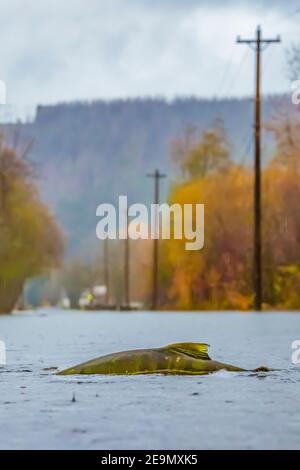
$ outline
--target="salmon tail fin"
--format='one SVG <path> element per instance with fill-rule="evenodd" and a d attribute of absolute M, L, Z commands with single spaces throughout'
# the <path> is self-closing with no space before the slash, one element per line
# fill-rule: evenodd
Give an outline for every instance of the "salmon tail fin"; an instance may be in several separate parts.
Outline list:
<path fill-rule="evenodd" d="M 259 367 L 255 369 L 252 370 L 252 372 L 268 372 L 272 371 L 272 369 L 265 366 L 260 366 L 262 367 Z"/>

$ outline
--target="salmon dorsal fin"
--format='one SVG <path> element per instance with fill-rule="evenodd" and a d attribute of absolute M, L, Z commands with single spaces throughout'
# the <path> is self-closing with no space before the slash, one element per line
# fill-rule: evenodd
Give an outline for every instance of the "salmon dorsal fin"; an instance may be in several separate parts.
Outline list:
<path fill-rule="evenodd" d="M 186 355 L 192 357 L 196 359 L 209 360 L 211 359 L 208 354 L 208 351 L 209 345 L 205 343 L 175 343 L 166 346 L 166 349 Z"/>

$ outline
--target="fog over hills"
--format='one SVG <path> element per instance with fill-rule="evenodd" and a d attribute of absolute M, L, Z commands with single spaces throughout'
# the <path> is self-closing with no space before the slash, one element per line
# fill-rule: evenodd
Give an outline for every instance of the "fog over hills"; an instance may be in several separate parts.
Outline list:
<path fill-rule="evenodd" d="M 146 177 L 146 173 L 158 167 L 170 176 L 162 182 L 161 200 L 166 199 L 169 185 L 174 179 L 174 169 L 170 160 L 170 143 L 172 139 L 181 135 L 188 126 L 196 126 L 199 131 L 213 125 L 217 119 L 222 119 L 232 146 L 232 155 L 237 161 L 252 162 L 251 140 L 253 117 L 253 100 L 249 98 L 212 100 L 193 98 L 179 98 L 171 102 L 161 99 L 141 98 L 126 100 L 83 102 L 38 107 L 35 119 L 32 123 L 7 124 L 2 126 L 9 140 L 19 139 L 18 145 L 23 146 L 33 138 L 35 142 L 29 156 L 37 168 L 39 186 L 44 199 L 53 209 L 66 233 L 70 254 L 88 253 L 97 242 L 95 234 L 97 219 L 95 213 L 97 205 L 103 202 L 116 202 L 119 195 L 128 195 L 129 203 L 136 202 L 150 203 L 153 196 L 153 181 Z M 267 121 L 287 98 L 281 96 L 265 98 L 263 108 L 263 120 Z M 270 154 L 271 136 L 265 133 L 263 141 L 264 159 Z"/>

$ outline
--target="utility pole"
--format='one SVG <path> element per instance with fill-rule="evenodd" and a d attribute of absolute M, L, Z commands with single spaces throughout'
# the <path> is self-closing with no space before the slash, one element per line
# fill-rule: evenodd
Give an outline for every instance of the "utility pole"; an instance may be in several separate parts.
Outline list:
<path fill-rule="evenodd" d="M 237 38 L 237 43 L 242 44 L 246 44 L 256 51 L 256 74 L 255 111 L 254 115 L 255 119 L 254 130 L 254 212 L 254 258 L 253 262 L 254 274 L 254 291 L 255 295 L 254 304 L 254 309 L 261 312 L 262 306 L 262 259 L 261 255 L 262 249 L 261 220 L 261 104 L 260 87 L 261 65 L 261 53 L 266 47 L 272 43 L 280 43 L 280 37 L 278 36 L 274 39 L 262 39 L 261 27 L 258 25 L 255 39 L 245 39 Z"/>
<path fill-rule="evenodd" d="M 110 296 L 109 287 L 110 282 L 109 275 L 109 248 L 108 239 L 107 237 L 104 241 L 104 276 L 106 288 L 106 292 L 105 299 L 106 305 L 109 305 Z"/>
<path fill-rule="evenodd" d="M 126 228 L 125 249 L 124 270 L 124 294 L 125 306 L 128 307 L 130 306 L 130 250 L 129 229 L 129 219 L 128 212 L 127 210 L 126 217 Z"/>
<path fill-rule="evenodd" d="M 158 278 L 159 256 L 159 214 L 157 209 L 155 215 L 155 233 L 156 235 L 154 239 L 153 254 L 153 267 L 152 288 L 152 310 L 156 310 L 158 301 Z M 157 168 L 153 174 L 148 174 L 147 177 L 154 178 L 154 203 L 158 208 L 159 200 L 159 185 L 160 179 L 166 177 L 166 175 L 161 173 Z"/>

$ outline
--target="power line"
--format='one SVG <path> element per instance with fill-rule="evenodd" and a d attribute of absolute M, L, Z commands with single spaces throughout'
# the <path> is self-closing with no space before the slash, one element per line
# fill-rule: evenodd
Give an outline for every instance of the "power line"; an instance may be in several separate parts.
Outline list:
<path fill-rule="evenodd" d="M 248 132 L 245 136 L 245 139 L 243 139 L 245 142 L 241 149 L 240 153 L 240 157 L 238 161 L 235 162 L 235 172 L 232 185 L 233 184 L 235 184 L 236 180 L 239 175 L 239 171 L 241 167 L 243 167 L 249 155 L 251 147 L 252 141 L 252 133 Z M 247 137 L 248 134 L 248 139 Z"/>
<path fill-rule="evenodd" d="M 244 141 L 246 142 L 242 148 L 241 153 L 241 159 L 239 163 L 240 166 L 243 166 L 250 152 L 250 151 L 252 144 L 252 133 L 249 133 L 248 135 L 248 139 Z"/>
<path fill-rule="evenodd" d="M 284 20 L 291 18 L 291 17 L 296 15 L 296 14 L 300 13 L 300 7 L 297 8 L 297 9 L 287 15 L 282 18 Z"/>
<path fill-rule="evenodd" d="M 226 67 L 225 68 L 220 84 L 217 90 L 217 94 L 215 95 L 219 96 L 221 95 L 222 89 L 227 78 L 230 70 L 233 63 L 233 59 L 234 55 L 236 49 L 235 49 L 233 45 L 230 57 Z"/>
<path fill-rule="evenodd" d="M 249 51 L 247 50 L 245 50 L 244 54 L 243 54 L 236 70 L 234 74 L 229 82 L 227 87 L 225 87 L 224 94 L 226 95 L 229 90 L 233 91 L 232 90 L 232 89 L 235 85 L 236 84 L 241 72 L 243 66 L 249 53 Z M 226 90 L 226 94 L 225 92 Z"/>

